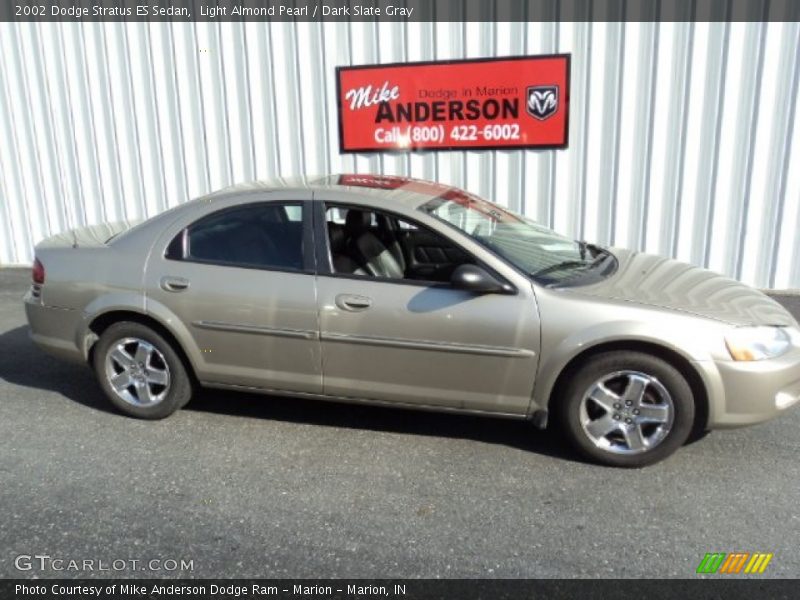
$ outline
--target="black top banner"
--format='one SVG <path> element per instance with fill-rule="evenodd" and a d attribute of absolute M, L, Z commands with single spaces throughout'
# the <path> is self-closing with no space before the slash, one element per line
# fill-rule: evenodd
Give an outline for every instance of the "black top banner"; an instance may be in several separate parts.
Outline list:
<path fill-rule="evenodd" d="M 3 0 L 0 4 L 0 21 L 173 21 L 177 22 L 252 21 L 306 21 L 310 22 L 341 21 L 432 22 L 555 21 L 629 21 L 633 22 L 676 21 L 800 21 L 800 1 L 795 0 L 446 0 L 117 0 Z"/>

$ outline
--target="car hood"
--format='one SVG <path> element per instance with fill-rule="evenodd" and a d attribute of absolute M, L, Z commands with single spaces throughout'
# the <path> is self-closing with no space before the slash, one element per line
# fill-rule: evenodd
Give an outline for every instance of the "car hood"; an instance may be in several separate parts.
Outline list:
<path fill-rule="evenodd" d="M 109 239 L 133 227 L 142 221 L 139 220 L 128 220 L 124 221 L 113 222 L 75 228 L 47 238 L 37 245 L 37 249 L 46 248 L 81 247 L 95 247 L 104 246 Z"/>
<path fill-rule="evenodd" d="M 672 259 L 613 247 L 612 251 L 618 260 L 618 267 L 614 274 L 603 281 L 572 289 L 578 292 L 596 297 L 630 302 L 673 310 L 713 319 L 735 325 L 765 325 L 788 326 L 797 324 L 794 318 L 778 303 L 759 291 L 741 283 L 713 272 Z"/>

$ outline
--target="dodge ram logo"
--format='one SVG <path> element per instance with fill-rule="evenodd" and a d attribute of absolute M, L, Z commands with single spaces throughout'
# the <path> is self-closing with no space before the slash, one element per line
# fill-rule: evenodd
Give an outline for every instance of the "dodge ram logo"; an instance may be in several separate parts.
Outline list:
<path fill-rule="evenodd" d="M 544 120 L 553 115 L 558 109 L 558 103 L 559 89 L 557 85 L 547 85 L 545 86 L 532 86 L 527 88 L 527 101 L 526 106 L 528 114 L 537 119 Z"/>

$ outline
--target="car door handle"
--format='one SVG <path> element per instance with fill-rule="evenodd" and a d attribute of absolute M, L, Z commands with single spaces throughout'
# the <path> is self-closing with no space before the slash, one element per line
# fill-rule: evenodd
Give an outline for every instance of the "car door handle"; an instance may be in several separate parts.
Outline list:
<path fill-rule="evenodd" d="M 179 277 L 165 276 L 160 281 L 161 288 L 170 292 L 182 292 L 189 288 L 189 280 Z"/>
<path fill-rule="evenodd" d="M 363 311 L 371 307 L 372 303 L 372 299 L 364 296 L 345 294 L 336 295 L 336 304 L 341 309 L 353 312 Z"/>

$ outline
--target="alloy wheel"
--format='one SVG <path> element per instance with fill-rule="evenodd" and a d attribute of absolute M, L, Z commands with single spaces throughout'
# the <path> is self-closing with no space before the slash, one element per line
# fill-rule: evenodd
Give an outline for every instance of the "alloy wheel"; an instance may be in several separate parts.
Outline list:
<path fill-rule="evenodd" d="M 127 337 L 113 344 L 109 349 L 105 358 L 105 372 L 108 384 L 115 394 L 125 402 L 135 406 L 150 406 L 160 403 L 168 394 L 170 386 L 170 376 L 169 367 L 163 354 L 152 344 L 139 338 Z"/>
<path fill-rule="evenodd" d="M 625 370 L 605 375 L 590 386 L 583 396 L 580 406 L 580 422 L 584 432 L 597 447 L 614 454 L 638 454 L 649 451 L 663 442 L 672 428 L 675 410 L 671 394 L 657 378 L 639 371 Z"/>

